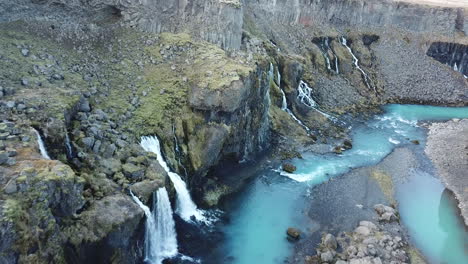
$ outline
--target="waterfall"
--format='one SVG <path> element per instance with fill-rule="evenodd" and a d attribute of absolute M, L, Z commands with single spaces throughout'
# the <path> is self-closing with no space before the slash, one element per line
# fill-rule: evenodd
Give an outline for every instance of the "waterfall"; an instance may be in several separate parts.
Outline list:
<path fill-rule="evenodd" d="M 163 187 L 153 193 L 153 212 L 145 205 L 131 192 L 130 193 L 133 199 L 143 210 L 146 216 L 145 237 L 145 261 L 154 264 L 160 264 L 164 259 L 174 257 L 178 254 L 177 241 L 172 209 L 166 189 Z"/>
<path fill-rule="evenodd" d="M 143 149 L 149 152 L 155 153 L 157 156 L 158 163 L 162 166 L 167 173 L 172 182 L 177 193 L 177 207 L 176 211 L 179 216 L 186 221 L 191 221 L 192 215 L 196 219 L 200 221 L 205 220 L 202 211 L 197 209 L 197 207 L 192 200 L 189 192 L 187 188 L 186 184 L 182 179 L 177 173 L 171 171 L 164 159 L 162 155 L 160 147 L 160 143 L 157 137 L 153 136 L 149 136 L 145 137 L 142 137 L 140 145 L 141 145 Z"/>
<path fill-rule="evenodd" d="M 336 74 L 339 74 L 339 69 L 338 60 L 338 56 L 334 53 L 335 58 L 335 62 Z"/>
<path fill-rule="evenodd" d="M 375 92 L 376 92 L 376 88 L 371 85 L 370 82 L 371 81 L 367 74 L 359 65 L 359 61 L 352 51 L 352 50 L 347 44 L 347 39 L 346 41 L 345 37 L 341 37 L 341 44 L 346 47 L 350 54 L 352 55 L 353 59 L 354 66 L 360 71 L 363 77 L 367 87 L 370 89 L 372 88 L 374 91 Z"/>
<path fill-rule="evenodd" d="M 37 137 L 37 140 L 39 147 L 40 152 L 43 158 L 46 159 L 51 160 L 50 156 L 49 156 L 45 147 L 45 145 L 41 137 L 39 132 L 35 129 L 33 129 Z"/>
<path fill-rule="evenodd" d="M 299 85 L 298 88 L 298 95 L 297 97 L 301 103 L 312 109 L 313 109 L 321 114 L 330 120 L 337 123 L 338 119 L 337 118 L 320 110 L 318 107 L 319 106 L 317 102 L 312 98 L 312 88 L 308 86 L 305 82 L 301 80 Z"/>
<path fill-rule="evenodd" d="M 68 158 L 73 158 L 73 150 L 72 148 L 70 139 L 68 133 L 66 133 L 65 136 L 65 145 L 67 153 Z"/>
<path fill-rule="evenodd" d="M 308 134 L 310 131 L 310 129 L 300 120 L 296 117 L 290 109 L 288 109 L 287 104 L 287 99 L 285 93 L 281 87 L 280 82 L 281 84 L 281 76 L 279 71 L 278 69 L 277 76 L 278 82 L 278 86 L 282 95 L 282 104 L 281 109 L 289 114 L 299 125 L 305 129 Z M 272 67 L 272 65 L 271 64 L 270 67 L 270 71 Z"/>

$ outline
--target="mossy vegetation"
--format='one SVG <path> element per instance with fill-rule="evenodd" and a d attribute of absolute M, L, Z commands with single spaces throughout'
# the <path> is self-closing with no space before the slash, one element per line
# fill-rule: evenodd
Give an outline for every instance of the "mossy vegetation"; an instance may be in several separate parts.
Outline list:
<path fill-rule="evenodd" d="M 2 66 L 0 69 L 1 86 L 13 88 L 15 92 L 13 96 L 22 100 L 27 100 L 32 104 L 37 105 L 47 112 L 49 117 L 54 117 L 58 119 L 64 119 L 63 115 L 64 109 L 68 109 L 75 104 L 79 97 L 79 92 L 88 86 L 80 74 L 67 70 L 78 61 L 79 54 L 71 49 L 59 45 L 49 39 L 36 36 L 24 30 L 13 30 L 10 28 L 20 27 L 19 22 L 8 26 L 0 28 L 0 57 L 2 57 Z"/>
<path fill-rule="evenodd" d="M 189 35 L 184 33 L 179 34 L 161 33 L 158 43 L 145 48 L 146 55 L 153 58 L 158 62 L 152 65 L 145 66 L 143 70 L 143 77 L 138 83 L 138 94 L 148 94 L 140 99 L 140 106 L 136 110 L 130 126 L 144 128 L 138 132 L 142 134 L 150 134 L 162 130 L 161 128 L 173 123 L 175 119 L 184 118 L 184 113 L 191 112 L 186 106 L 188 94 L 193 87 L 216 90 L 228 87 L 233 81 L 237 81 L 246 76 L 253 70 L 253 66 L 247 64 L 240 59 L 228 57 L 225 51 L 214 45 L 206 42 L 194 41 Z"/>
<path fill-rule="evenodd" d="M 385 196 L 391 203 L 395 204 L 396 202 L 394 198 L 394 188 L 393 181 L 391 175 L 388 174 L 380 170 L 372 170 L 370 176 L 371 174 L 371 178 L 375 180 L 378 184 Z"/>

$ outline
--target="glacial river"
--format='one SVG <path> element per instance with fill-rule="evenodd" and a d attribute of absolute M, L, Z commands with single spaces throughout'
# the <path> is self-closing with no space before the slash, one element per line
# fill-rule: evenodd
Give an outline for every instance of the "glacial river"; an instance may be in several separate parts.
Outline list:
<path fill-rule="evenodd" d="M 269 172 L 256 178 L 247 188 L 228 203 L 228 213 L 230 221 L 222 227 L 226 240 L 222 247 L 223 263 L 248 264 L 254 263 L 263 264 L 283 263 L 291 254 L 293 245 L 286 240 L 285 231 L 290 226 L 308 228 L 303 222 L 307 200 L 306 195 L 313 185 L 322 183 L 332 177 L 343 174 L 354 168 L 377 164 L 397 147 L 410 144 L 409 139 L 416 139 L 420 141 L 420 148 L 425 147 L 426 131 L 417 125 L 419 121 L 438 121 L 456 118 L 468 118 L 468 107 L 456 108 L 410 105 L 389 105 L 384 107 L 384 113 L 376 116 L 366 122 L 355 125 L 352 129 L 353 148 L 340 155 L 332 154 L 319 155 L 312 153 L 303 153 L 303 158 L 291 161 L 299 168 L 294 174 Z M 430 170 L 412 172 L 405 183 L 397 186 L 396 194 L 403 225 L 407 228 L 411 241 L 431 263 L 468 263 L 468 234 L 456 213 L 456 209 L 443 192 L 444 188 L 440 180 Z"/>

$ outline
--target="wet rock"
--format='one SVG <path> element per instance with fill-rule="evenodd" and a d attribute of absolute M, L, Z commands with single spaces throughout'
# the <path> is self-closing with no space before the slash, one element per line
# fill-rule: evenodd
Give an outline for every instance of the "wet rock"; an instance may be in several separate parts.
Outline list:
<path fill-rule="evenodd" d="M 289 173 L 292 173 L 296 171 L 296 166 L 295 166 L 292 164 L 288 163 L 284 163 L 282 166 L 283 171 L 285 171 Z"/>
<path fill-rule="evenodd" d="M 347 150 L 352 148 L 353 146 L 351 140 L 345 140 L 343 143 L 343 148 Z"/>
<path fill-rule="evenodd" d="M 343 152 L 343 150 L 341 146 L 337 146 L 333 148 L 333 152 L 337 154 L 342 154 Z"/>
<path fill-rule="evenodd" d="M 298 229 L 291 227 L 289 229 L 288 227 L 286 234 L 287 232 L 287 236 L 288 240 L 292 241 L 296 241 L 299 240 L 300 236 L 300 231 Z"/>
<path fill-rule="evenodd" d="M 150 199 L 152 194 L 159 188 L 162 186 L 162 182 L 158 181 L 150 180 L 146 180 L 133 184 L 130 188 L 133 193 L 142 200 L 143 203 L 147 203 Z"/>
<path fill-rule="evenodd" d="M 411 140 L 410 142 L 416 145 L 419 145 L 420 144 L 419 140 Z"/>

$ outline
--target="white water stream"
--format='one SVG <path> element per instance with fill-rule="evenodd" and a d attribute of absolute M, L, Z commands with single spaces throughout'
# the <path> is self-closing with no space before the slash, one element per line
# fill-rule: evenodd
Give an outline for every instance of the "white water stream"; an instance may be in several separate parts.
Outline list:
<path fill-rule="evenodd" d="M 352 51 L 352 49 L 347 45 L 347 41 L 345 37 L 341 37 L 341 44 L 346 47 L 349 52 L 353 58 L 353 62 L 355 66 L 361 73 L 363 77 L 367 87 L 370 89 L 373 89 L 375 93 L 376 92 L 376 88 L 370 84 L 370 79 L 367 74 L 359 65 L 359 61 Z"/>
<path fill-rule="evenodd" d="M 162 155 L 161 150 L 160 143 L 157 137 L 153 136 L 149 136 L 145 137 L 142 137 L 140 144 L 144 150 L 157 154 L 157 159 L 159 163 L 164 169 L 167 173 L 172 182 L 177 193 L 177 207 L 176 212 L 180 217 L 186 221 L 191 221 L 193 216 L 197 221 L 202 221 L 206 220 L 201 210 L 197 209 L 196 205 L 193 201 L 187 188 L 186 183 L 182 179 L 177 173 L 171 171 L 164 159 Z"/>
<path fill-rule="evenodd" d="M 34 131 L 37 137 L 37 140 L 39 147 L 40 152 L 43 158 L 46 159 L 50 160 L 51 159 L 46 150 L 45 145 L 42 139 L 40 134 L 39 133 L 35 128 Z"/>
<path fill-rule="evenodd" d="M 145 262 L 148 262 L 152 264 L 160 264 L 164 259 L 174 257 L 178 255 L 178 247 L 172 209 L 166 189 L 163 187 L 153 193 L 153 212 L 145 205 L 131 192 L 130 193 L 133 199 L 143 210 L 146 216 L 145 237 Z"/>

